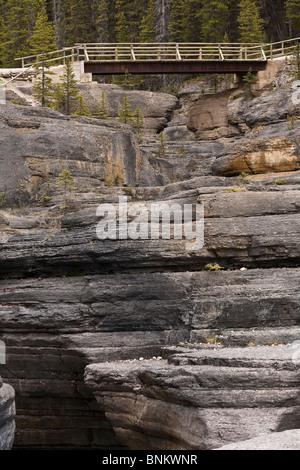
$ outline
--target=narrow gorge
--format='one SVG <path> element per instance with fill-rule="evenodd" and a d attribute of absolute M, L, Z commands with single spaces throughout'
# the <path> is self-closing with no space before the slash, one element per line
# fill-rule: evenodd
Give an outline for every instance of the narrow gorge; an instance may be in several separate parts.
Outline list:
<path fill-rule="evenodd" d="M 118 113 L 125 91 L 120 86 L 94 83 L 78 85 L 90 111 L 95 114 L 103 90 L 110 105 L 111 116 L 108 120 L 79 116 L 65 116 L 50 109 L 31 105 L 32 85 L 30 81 L 17 80 L 7 91 L 8 103 L 0 106 L 0 316 L 0 338 L 6 349 L 6 363 L 0 366 L 0 448 L 43 450 L 72 449 L 139 450 L 208 450 L 224 448 L 300 448 L 299 350 L 300 346 L 300 217 L 300 103 L 289 77 L 289 64 L 285 62 L 273 80 L 250 96 L 240 84 L 225 81 L 215 93 L 209 80 L 195 80 L 184 84 L 178 95 L 146 91 L 126 90 L 132 109 L 139 107 L 145 119 L 142 142 L 132 126 L 118 122 Z M 101 218 L 96 212 L 99 204 L 109 204 L 117 208 L 121 197 L 127 197 L 129 209 L 156 203 L 204 205 L 204 247 L 199 250 L 186 250 L 186 240 L 111 240 L 99 240 L 95 229 Z M 75 188 L 67 195 L 58 177 L 65 169 L 73 176 Z M 17 98 L 23 105 L 12 104 Z"/>

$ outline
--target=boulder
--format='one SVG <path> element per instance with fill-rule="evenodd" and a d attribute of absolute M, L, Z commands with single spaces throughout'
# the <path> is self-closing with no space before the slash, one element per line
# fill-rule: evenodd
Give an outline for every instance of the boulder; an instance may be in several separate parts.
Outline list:
<path fill-rule="evenodd" d="M 294 171 L 299 170 L 300 166 L 299 141 L 300 129 L 299 122 L 294 129 L 289 129 L 285 123 L 269 126 L 260 130 L 252 134 L 247 135 L 225 148 L 225 150 L 218 155 L 216 160 L 212 166 L 212 171 L 214 175 L 223 176 L 237 176 L 242 173 L 259 174 Z"/>
<path fill-rule="evenodd" d="M 15 393 L 13 389 L 10 385 L 5 384 L 4 385 L 0 376 L 0 450 L 11 450 L 14 440 L 15 426 Z"/>
<path fill-rule="evenodd" d="M 199 140 L 218 139 L 222 137 L 231 137 L 240 135 L 240 132 L 238 128 L 231 125 L 228 120 L 227 111 L 228 101 L 233 91 L 229 90 L 220 93 L 209 95 L 205 95 L 198 100 L 190 109 L 187 116 L 187 123 L 188 129 L 195 133 L 196 138 Z"/>
<path fill-rule="evenodd" d="M 245 348 L 215 348 L 182 349 L 176 352 L 176 348 L 167 350 L 167 360 L 141 360 L 89 365 L 85 371 L 85 382 L 93 391 L 99 405 L 104 409 L 106 417 L 111 422 L 120 443 L 132 450 L 182 450 L 208 450 L 240 440 L 250 439 L 261 433 L 289 429 L 299 422 L 299 409 L 298 402 L 299 384 L 297 379 L 298 367 L 292 360 L 293 348 L 288 346 Z"/>
<path fill-rule="evenodd" d="M 68 169 L 73 177 L 79 190 L 90 188 L 106 184 L 114 184 L 115 180 L 129 186 L 139 185 L 141 181 L 141 170 L 144 158 L 139 148 L 137 137 L 130 127 L 123 125 L 108 126 L 96 120 L 80 118 L 71 120 L 51 110 L 39 108 L 8 106 L 0 106 L 1 147 L 0 156 L 0 189 L 6 192 L 6 204 L 15 203 L 21 205 L 31 199 L 37 199 L 51 189 L 51 195 L 58 191 L 57 178 L 63 169 Z M 151 170 L 149 176 L 146 186 L 151 178 Z"/>
<path fill-rule="evenodd" d="M 300 103 L 295 104 L 295 100 L 292 99 L 295 94 L 295 88 L 289 87 L 284 87 L 276 91 L 270 92 L 254 98 L 248 98 L 239 92 L 232 95 L 228 101 L 227 112 L 227 117 L 230 124 L 237 125 L 244 123 L 251 128 L 261 125 L 272 124 L 282 121 L 286 121 L 288 116 L 295 116 L 299 115 L 300 107 Z"/>

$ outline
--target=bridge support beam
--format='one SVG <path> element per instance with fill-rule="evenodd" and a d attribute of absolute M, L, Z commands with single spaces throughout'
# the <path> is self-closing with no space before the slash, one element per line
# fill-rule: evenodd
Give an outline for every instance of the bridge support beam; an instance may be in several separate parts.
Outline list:
<path fill-rule="evenodd" d="M 212 74 L 216 73 L 221 74 L 247 73 L 251 67 L 253 72 L 257 72 L 265 70 L 267 62 L 263 61 L 248 61 L 244 62 L 238 61 L 179 61 L 126 61 L 102 62 L 92 61 L 84 63 L 84 69 L 85 73 L 89 73 L 103 75 L 115 75 L 128 73 L 131 74 L 206 74 Z"/>

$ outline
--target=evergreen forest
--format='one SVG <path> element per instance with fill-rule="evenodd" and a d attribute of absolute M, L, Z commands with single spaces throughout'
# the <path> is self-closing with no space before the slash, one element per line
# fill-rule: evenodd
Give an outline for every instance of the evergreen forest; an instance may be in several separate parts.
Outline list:
<path fill-rule="evenodd" d="M 15 58 L 21 56 L 59 49 L 83 42 L 100 42 L 104 43 L 123 42 L 272 42 L 300 36 L 300 0 L 130 0 L 59 0 L 0 0 L 0 67 L 16 66 Z"/>

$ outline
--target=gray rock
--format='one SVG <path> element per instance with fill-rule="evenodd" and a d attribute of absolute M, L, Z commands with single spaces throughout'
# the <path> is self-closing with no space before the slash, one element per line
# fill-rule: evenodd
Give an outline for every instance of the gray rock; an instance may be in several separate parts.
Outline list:
<path fill-rule="evenodd" d="M 6 192 L 6 204 L 16 203 L 21 204 L 29 198 L 36 198 L 38 194 L 42 195 L 48 187 L 45 183 L 45 178 L 51 187 L 51 191 L 57 191 L 56 180 L 62 169 L 68 169 L 74 178 L 78 189 L 92 188 L 107 181 L 113 182 L 116 177 L 129 186 L 137 186 L 140 181 L 140 169 L 143 158 L 138 145 L 137 137 L 128 126 L 111 127 L 103 126 L 96 120 L 91 119 L 87 122 L 83 120 L 68 120 L 59 114 L 47 109 L 16 107 L 2 107 L 0 109 L 1 145 L 0 160 L 1 174 L 0 178 L 0 189 Z"/>
<path fill-rule="evenodd" d="M 0 450 L 11 450 L 14 440 L 15 426 L 15 395 L 14 391 L 11 386 L 3 383 L 0 376 Z"/>
<path fill-rule="evenodd" d="M 291 418 L 299 402 L 297 397 L 299 393 L 298 368 L 292 361 L 292 348 L 287 345 L 276 348 L 264 347 L 240 349 L 188 350 L 169 356 L 168 361 L 132 361 L 89 365 L 85 371 L 85 383 L 93 390 L 99 406 L 103 408 L 121 443 L 134 450 L 143 449 L 210 449 L 239 440 L 248 439 L 264 432 L 283 430 L 284 426 L 292 426 L 293 420 L 299 420 L 299 414 Z M 283 381 L 287 386 L 282 387 Z"/>
<path fill-rule="evenodd" d="M 221 451 L 238 450 L 251 450 L 255 451 L 262 450 L 267 451 L 274 450 L 291 451 L 291 450 L 295 451 L 299 450 L 300 446 L 300 430 L 298 429 L 286 430 L 288 431 L 274 433 L 262 434 L 249 440 L 232 444 L 227 445 L 215 450 Z"/>
<path fill-rule="evenodd" d="M 230 123 L 234 125 L 242 123 L 246 123 L 250 128 L 260 124 L 264 125 L 269 123 L 273 124 L 280 121 L 287 119 L 287 116 L 296 116 L 299 112 L 299 104 L 295 105 L 292 100 L 292 97 L 295 92 L 295 89 L 290 87 L 285 87 L 273 92 L 251 99 L 245 99 L 245 96 L 234 100 L 234 95 L 229 99 L 228 110 L 228 119 Z"/>
<path fill-rule="evenodd" d="M 298 146 L 297 142 L 299 137 L 300 127 L 299 122 L 294 129 L 289 129 L 285 123 L 271 125 L 253 134 L 248 134 L 242 138 L 225 148 L 225 150 L 218 155 L 216 160 L 212 166 L 212 171 L 214 175 L 221 176 L 237 176 L 243 172 L 257 174 L 294 171 L 299 170 L 300 164 Z"/>

